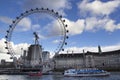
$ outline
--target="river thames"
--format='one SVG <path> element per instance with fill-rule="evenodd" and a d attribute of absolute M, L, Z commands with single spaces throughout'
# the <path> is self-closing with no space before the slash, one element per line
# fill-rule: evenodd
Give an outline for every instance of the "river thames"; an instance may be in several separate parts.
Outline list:
<path fill-rule="evenodd" d="M 0 75 L 0 80 L 120 80 L 120 72 L 111 72 L 111 75 L 110 76 L 98 77 L 65 77 L 62 75 L 43 75 L 40 77 L 31 77 L 27 75 Z"/>

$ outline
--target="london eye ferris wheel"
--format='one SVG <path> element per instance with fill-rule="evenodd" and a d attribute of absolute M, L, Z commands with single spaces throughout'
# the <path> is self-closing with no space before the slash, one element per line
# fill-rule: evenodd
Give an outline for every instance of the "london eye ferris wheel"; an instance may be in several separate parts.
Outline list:
<path fill-rule="evenodd" d="M 65 21 L 59 13 L 54 11 L 47 8 L 46 9 L 42 8 L 34 8 L 36 9 L 31 9 L 20 14 L 20 16 L 16 17 L 16 19 L 12 21 L 12 23 L 13 24 L 9 25 L 9 29 L 6 31 L 7 33 L 5 37 L 6 39 L 5 44 L 6 42 L 6 47 L 5 47 L 8 51 L 7 55 L 8 54 L 10 54 L 12 59 L 17 55 L 15 54 L 19 54 L 21 49 L 22 49 L 26 50 L 29 46 L 28 45 L 30 45 L 34 43 L 34 39 L 33 34 L 36 35 L 38 35 L 39 39 L 39 41 L 38 41 L 46 51 L 52 52 L 56 54 L 58 54 L 61 50 L 64 51 L 63 46 L 66 45 L 67 45 L 66 39 L 68 39 L 67 33 L 70 32 L 67 29 L 68 24 L 65 24 Z M 17 50 L 18 48 L 19 50 L 19 51 Z M 26 46 L 27 45 L 27 48 Z"/>

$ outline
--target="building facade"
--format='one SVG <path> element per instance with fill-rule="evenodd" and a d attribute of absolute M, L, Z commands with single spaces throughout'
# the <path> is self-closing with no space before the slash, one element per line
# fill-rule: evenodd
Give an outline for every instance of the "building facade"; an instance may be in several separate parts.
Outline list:
<path fill-rule="evenodd" d="M 48 61 L 50 58 L 50 52 L 46 51 L 44 51 L 43 50 L 42 55 L 43 62 Z"/>
<path fill-rule="evenodd" d="M 28 49 L 28 53 L 26 59 L 27 57 L 26 61 L 27 65 L 34 67 L 39 65 L 42 64 L 42 46 L 40 45 L 31 45 Z"/>
<path fill-rule="evenodd" d="M 4 59 L 1 60 L 0 69 L 9 68 L 14 68 L 15 66 L 13 62 L 9 62 Z"/>
<path fill-rule="evenodd" d="M 110 70 L 120 70 L 119 68 L 120 66 L 120 50 L 114 50 L 116 51 L 112 51 L 99 53 L 95 52 L 97 53 L 93 52 L 79 53 L 65 54 L 61 54 L 55 55 L 53 59 L 54 61 L 54 68 L 57 69 L 61 70 L 71 68 L 77 68 L 92 67 L 96 67 L 101 69 Z"/>

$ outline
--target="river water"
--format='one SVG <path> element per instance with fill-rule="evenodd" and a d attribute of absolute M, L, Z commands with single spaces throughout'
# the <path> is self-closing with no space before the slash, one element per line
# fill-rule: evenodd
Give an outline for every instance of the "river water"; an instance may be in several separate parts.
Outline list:
<path fill-rule="evenodd" d="M 0 80 L 120 80 L 120 72 L 111 72 L 111 75 L 110 76 L 98 77 L 65 77 L 62 75 L 44 75 L 40 77 L 31 77 L 27 75 L 0 75 Z"/>

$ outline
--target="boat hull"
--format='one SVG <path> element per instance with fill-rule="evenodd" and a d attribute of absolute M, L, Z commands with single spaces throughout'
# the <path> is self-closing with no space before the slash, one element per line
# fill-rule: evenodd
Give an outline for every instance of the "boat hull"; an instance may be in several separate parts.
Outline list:
<path fill-rule="evenodd" d="M 36 72 L 38 73 L 30 73 L 27 75 L 32 76 L 42 76 L 42 73 L 40 72 Z"/>
<path fill-rule="evenodd" d="M 94 76 L 92 77 L 97 76 L 109 76 L 110 74 L 108 71 L 107 73 L 103 73 L 95 74 L 64 74 L 64 76 L 68 76 L 75 77 L 90 77 Z"/>

